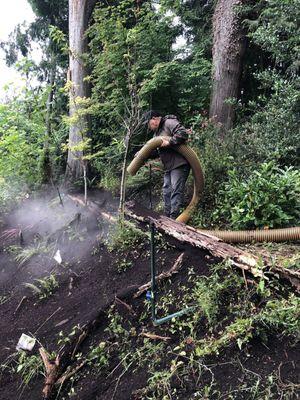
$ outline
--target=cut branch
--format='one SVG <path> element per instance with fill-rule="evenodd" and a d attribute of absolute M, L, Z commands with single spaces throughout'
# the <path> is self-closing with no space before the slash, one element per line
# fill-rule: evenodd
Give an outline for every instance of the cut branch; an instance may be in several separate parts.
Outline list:
<path fill-rule="evenodd" d="M 67 372 L 58 379 L 55 384 L 57 386 L 62 385 L 69 379 L 79 371 L 84 366 L 88 363 L 88 361 L 87 359 L 83 361 L 77 366 L 68 372 Z"/>
<path fill-rule="evenodd" d="M 167 342 L 165 341 L 171 340 L 171 337 L 166 337 L 150 333 L 144 332 L 143 332 L 139 335 L 142 336 L 143 336 L 153 340 L 161 340 Z"/>
<path fill-rule="evenodd" d="M 171 276 L 175 274 L 179 271 L 182 266 L 184 257 L 184 253 L 181 253 L 177 259 L 176 260 L 174 264 L 168 271 L 164 272 L 163 272 L 157 276 L 156 277 L 156 282 L 158 282 L 171 277 Z M 151 287 L 151 281 L 150 281 L 145 284 L 139 287 L 138 291 L 134 294 L 134 298 L 136 298 L 140 296 L 145 292 Z"/>

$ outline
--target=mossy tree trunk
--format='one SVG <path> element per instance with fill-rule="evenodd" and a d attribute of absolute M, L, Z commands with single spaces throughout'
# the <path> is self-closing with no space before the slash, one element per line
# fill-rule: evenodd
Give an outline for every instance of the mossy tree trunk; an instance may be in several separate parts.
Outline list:
<path fill-rule="evenodd" d="M 245 35 L 243 30 L 240 16 L 237 8 L 242 5 L 245 0 L 218 0 L 214 13 L 213 20 L 213 73 L 213 83 L 210 110 L 210 118 L 220 125 L 221 132 L 225 132 L 233 126 L 235 114 L 235 107 L 234 103 L 238 100 L 240 92 L 240 80 L 242 68 L 242 60 L 245 49 Z"/>
<path fill-rule="evenodd" d="M 83 150 L 78 148 L 88 130 L 88 116 L 83 112 L 79 112 L 81 107 L 80 99 L 85 99 L 89 97 L 89 85 L 84 79 L 87 74 L 86 68 L 83 56 L 87 49 L 87 40 L 85 36 L 85 32 L 93 9 L 97 0 L 69 0 L 69 68 L 70 96 L 69 113 L 70 117 L 69 140 L 69 147 L 66 172 L 67 181 L 72 182 L 83 177 L 84 170 L 83 157 Z"/>

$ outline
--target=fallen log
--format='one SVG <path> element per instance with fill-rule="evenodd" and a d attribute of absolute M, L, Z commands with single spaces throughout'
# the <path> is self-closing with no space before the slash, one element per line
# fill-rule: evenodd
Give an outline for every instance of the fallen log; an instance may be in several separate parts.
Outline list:
<path fill-rule="evenodd" d="M 157 230 L 175 239 L 183 244 L 187 244 L 200 249 L 208 251 L 212 256 L 223 260 L 227 260 L 234 266 L 242 270 L 250 273 L 256 277 L 263 277 L 265 273 L 276 274 L 282 279 L 286 280 L 298 291 L 300 291 L 300 271 L 292 270 L 271 264 L 267 257 L 258 257 L 250 253 L 226 243 L 214 236 L 205 232 L 201 232 L 194 228 L 176 221 L 165 216 L 160 215 L 152 211 L 147 211 L 147 215 L 145 215 L 145 210 L 141 210 L 132 203 L 129 203 L 125 211 L 126 216 L 144 225 L 146 224 L 153 223 Z"/>
<path fill-rule="evenodd" d="M 255 276 L 262 277 L 264 273 L 260 267 L 259 259 L 251 254 L 225 243 L 220 239 L 208 234 L 200 232 L 194 228 L 164 216 L 151 212 L 151 215 L 143 216 L 137 209 L 126 208 L 125 213 L 128 217 L 143 223 L 153 223 L 157 230 L 169 236 L 174 238 L 181 243 L 190 245 L 197 248 L 208 251 L 213 256 L 222 260 L 228 260 L 233 266 L 249 272 Z"/>
<path fill-rule="evenodd" d="M 143 224 L 153 222 L 158 230 L 176 239 L 180 242 L 185 244 L 189 244 L 194 247 L 209 251 L 211 255 L 222 260 L 227 259 L 236 267 L 249 272 L 254 276 L 262 277 L 263 274 L 261 266 L 268 267 L 268 271 L 277 275 L 281 278 L 287 281 L 300 292 L 300 271 L 296 271 L 279 266 L 274 266 L 265 256 L 258 257 L 251 254 L 231 245 L 227 244 L 220 239 L 208 233 L 201 232 L 194 228 L 180 223 L 149 210 L 138 210 L 136 206 L 132 201 L 126 204 L 125 215 Z M 89 201 L 88 206 L 92 212 L 103 217 L 111 222 L 117 222 L 116 216 L 104 211 L 96 202 Z M 70 199 L 82 205 L 83 203 L 82 196 L 69 196 Z"/>
<path fill-rule="evenodd" d="M 254 276 L 263 276 L 261 265 L 266 266 L 271 273 L 278 274 L 279 277 L 287 281 L 300 292 L 300 271 L 292 270 L 279 266 L 275 266 L 271 264 L 267 257 L 258 257 L 233 246 L 225 243 L 220 239 L 210 234 L 200 232 L 195 228 L 182 224 L 149 210 L 147 210 L 147 216 L 145 216 L 145 210 L 142 212 L 138 211 L 135 205 L 133 210 L 133 203 L 128 203 L 125 211 L 125 215 L 143 224 L 153 222 L 158 230 L 176 239 L 180 242 L 185 244 L 189 244 L 194 247 L 209 251 L 212 256 L 222 259 L 228 259 L 235 266 L 245 271 L 249 271 Z M 115 223 L 117 220 L 116 216 L 104 211 L 96 202 L 88 201 L 88 207 L 92 212 Z M 83 203 L 82 196 L 69 196 L 70 199 L 82 205 Z"/>

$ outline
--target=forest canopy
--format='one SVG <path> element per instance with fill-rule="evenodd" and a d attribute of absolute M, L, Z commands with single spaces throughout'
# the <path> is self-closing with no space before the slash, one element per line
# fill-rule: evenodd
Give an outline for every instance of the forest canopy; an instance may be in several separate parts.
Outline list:
<path fill-rule="evenodd" d="M 28 26 L 17 26 L 7 42 L 1 44 L 8 63 L 19 69 L 27 79 L 27 87 L 21 92 L 10 95 L 0 106 L 0 207 L 9 207 L 15 199 L 49 184 L 58 186 L 65 182 L 82 187 L 86 176 L 88 187 L 97 186 L 118 192 L 126 147 L 128 143 L 127 162 L 152 135 L 140 128 L 139 123 L 142 113 L 154 108 L 165 114 L 175 114 L 190 131 L 189 143 L 199 155 L 205 175 L 205 192 L 193 219 L 194 225 L 240 228 L 282 227 L 297 224 L 300 214 L 299 58 L 299 0 L 221 1 L 188 1 L 172 0 L 150 1 L 120 0 L 116 2 L 78 1 L 71 11 L 67 1 L 29 0 L 37 19 Z M 127 197 L 134 196 L 149 185 L 149 172 L 145 167 L 138 177 L 127 181 Z M 157 173 L 151 177 L 159 208 L 161 176 Z M 44 52 L 41 61 L 37 64 L 30 50 L 36 42 Z M 220 31 L 225 23 L 226 33 Z"/>

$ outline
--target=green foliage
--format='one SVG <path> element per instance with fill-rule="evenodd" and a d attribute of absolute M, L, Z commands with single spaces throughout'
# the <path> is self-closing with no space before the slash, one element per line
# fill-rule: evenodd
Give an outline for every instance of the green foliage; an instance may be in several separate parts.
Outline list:
<path fill-rule="evenodd" d="M 228 301 L 235 291 L 242 287 L 243 281 L 240 277 L 229 268 L 226 269 L 226 266 L 223 267 L 227 270 L 227 274 L 222 276 L 217 272 L 208 278 L 199 279 L 195 282 L 195 286 L 193 287 L 191 296 L 201 311 L 207 319 L 208 325 L 211 327 L 215 326 L 221 305 L 224 307 L 224 298 Z M 220 270 L 222 268 L 221 265 L 217 268 Z"/>
<path fill-rule="evenodd" d="M 150 77 L 152 68 L 159 62 L 165 62 L 170 60 L 171 46 L 177 31 L 169 22 L 168 18 L 162 18 L 152 9 L 148 3 L 138 4 L 132 0 L 123 0 L 116 5 L 99 5 L 94 12 L 94 23 L 90 28 L 88 33 L 90 38 L 90 51 L 89 62 L 93 73 L 89 78 L 93 86 L 93 125 L 97 129 L 93 129 L 94 146 L 100 146 L 102 153 L 101 157 L 93 161 L 93 166 L 99 174 L 101 179 L 108 186 L 114 180 L 108 176 L 107 171 L 112 171 L 115 176 L 119 176 L 119 172 L 125 151 L 124 140 L 125 135 L 131 130 L 133 124 L 137 122 L 131 119 L 139 119 L 137 110 L 141 108 L 141 89 L 145 80 Z"/>
<path fill-rule="evenodd" d="M 95 23 L 90 29 L 91 43 L 91 49 L 93 56 L 94 73 L 92 77 L 94 85 L 94 95 L 98 102 L 97 107 L 97 115 L 105 117 L 108 126 L 114 127 L 120 120 L 130 96 L 131 84 L 139 89 L 146 78 L 151 76 L 151 69 L 159 62 L 170 60 L 170 48 L 177 30 L 172 27 L 168 18 L 162 18 L 145 3 L 141 7 L 131 0 L 124 0 L 115 6 L 99 6 L 94 13 Z M 100 53 L 98 47 L 103 48 Z"/>
<path fill-rule="evenodd" d="M 52 295 L 55 290 L 57 289 L 59 285 L 55 275 L 51 274 L 50 275 L 44 278 L 40 279 L 35 279 L 36 284 L 30 283 L 25 283 L 24 286 L 32 290 L 33 294 L 37 295 L 40 301 L 41 300 L 45 299 Z"/>
<path fill-rule="evenodd" d="M 190 145 L 194 148 L 199 150 L 199 158 L 205 178 L 205 188 L 200 206 L 206 211 L 200 209 L 199 213 L 194 215 L 194 224 L 196 225 L 205 226 L 205 222 L 209 217 L 208 213 L 210 213 L 215 203 L 218 191 L 221 185 L 227 178 L 228 170 L 233 166 L 234 158 L 230 150 L 228 147 L 226 139 L 222 141 L 219 137 L 215 126 L 208 120 L 206 114 L 200 115 L 194 117 L 193 125 L 193 133 L 191 137 Z"/>
<path fill-rule="evenodd" d="M 291 79 L 281 75 L 274 71 L 265 71 L 255 75 L 259 81 L 261 89 L 264 93 L 259 95 L 257 100 L 247 104 L 253 115 L 234 129 L 226 140 L 228 149 L 235 158 L 237 166 L 239 163 L 241 168 L 248 168 L 249 165 L 256 165 L 264 161 L 277 160 L 280 165 L 295 166 L 300 166 L 299 147 L 300 136 L 299 123 L 299 103 L 300 99 L 299 92 L 299 78 L 295 78 Z"/>
<path fill-rule="evenodd" d="M 252 322 L 252 318 L 247 318 L 243 319 L 238 317 L 233 323 L 226 327 L 224 334 L 220 338 L 216 339 L 204 339 L 199 341 L 195 349 L 195 352 L 198 357 L 202 357 L 206 356 L 210 354 L 218 354 L 221 349 L 228 346 L 232 341 L 236 341 L 239 347 L 248 342 L 252 337 L 252 329 L 253 331 Z"/>
<path fill-rule="evenodd" d="M 19 356 L 16 362 L 16 367 L 14 368 L 15 372 L 21 376 L 22 381 L 24 385 L 28 385 L 33 379 L 41 375 L 45 375 L 43 361 L 39 355 L 29 355 L 24 351 L 20 351 Z"/>
<path fill-rule="evenodd" d="M 300 299 L 291 293 L 287 299 L 277 300 L 272 300 L 268 301 L 264 309 L 261 314 L 256 317 L 256 322 L 262 326 L 262 328 L 271 330 L 276 331 L 280 331 L 284 334 L 288 335 L 292 335 L 299 339 L 300 325 Z"/>
<path fill-rule="evenodd" d="M 193 122 L 193 115 L 203 109 L 208 107 L 208 103 L 210 88 L 210 82 L 209 78 L 210 74 L 211 66 L 210 62 L 204 58 L 202 51 L 195 51 L 192 60 L 185 61 L 179 60 L 173 60 L 169 62 L 159 63 L 154 66 L 150 77 L 144 81 L 140 94 L 142 98 L 147 97 L 154 98 L 158 109 L 163 110 L 169 114 L 171 109 L 178 115 L 183 118 L 187 124 Z M 164 95 L 167 91 L 169 94 L 169 99 L 166 99 Z"/>
<path fill-rule="evenodd" d="M 156 399 L 169 399 L 173 398 L 174 394 L 176 393 L 176 389 L 172 388 L 171 383 L 171 379 L 175 372 L 169 369 L 167 370 L 160 370 L 153 372 L 148 380 L 148 384 L 147 391 L 152 392 L 152 396 L 146 398 L 153 400 Z"/>
<path fill-rule="evenodd" d="M 300 65 L 299 53 L 300 47 L 300 31 L 299 27 L 300 11 L 298 0 L 284 0 L 279 2 L 276 0 L 264 0 L 264 6 L 257 20 L 255 21 L 249 21 L 250 32 L 249 37 L 258 45 L 267 52 L 272 54 L 277 65 L 282 68 L 287 69 L 291 73 L 296 73 Z"/>
<path fill-rule="evenodd" d="M 108 358 L 106 350 L 106 343 L 104 342 L 100 342 L 97 346 L 93 347 L 87 357 L 88 360 L 90 365 L 91 365 L 99 371 L 103 370 L 104 368 L 108 366 Z"/>
<path fill-rule="evenodd" d="M 93 161 L 93 166 L 101 177 L 101 182 L 107 187 L 114 181 L 107 171 L 111 171 L 117 177 L 125 150 L 123 139 L 125 135 L 124 122 L 134 107 L 143 108 L 156 108 L 167 113 L 175 113 L 188 123 L 195 112 L 201 108 L 208 105 L 210 72 L 210 62 L 203 56 L 203 51 L 198 48 L 189 59 L 181 58 L 176 58 L 177 52 L 173 49 L 173 45 L 182 28 L 180 24 L 175 24 L 173 20 L 174 16 L 167 14 L 163 8 L 153 8 L 149 3 L 137 4 L 132 0 L 123 0 L 116 5 L 99 5 L 94 14 L 95 23 L 89 28 L 91 63 L 92 73 L 89 79 L 93 85 L 93 120 L 96 127 L 94 139 L 95 146 L 100 146 L 103 153 L 98 159 Z M 146 141 L 146 135 L 142 133 L 133 138 L 133 146 L 139 146 Z M 99 129 L 102 134 L 99 138 Z"/>
<path fill-rule="evenodd" d="M 83 331 L 78 323 L 77 325 L 73 326 L 71 332 L 68 334 L 66 334 L 62 331 L 60 331 L 58 335 L 58 339 L 57 344 L 60 345 L 65 345 L 71 343 L 72 340 L 76 334 L 78 334 L 79 331 Z"/>
<path fill-rule="evenodd" d="M 140 242 L 145 238 L 145 234 L 141 230 L 137 228 L 132 224 L 126 221 L 121 221 L 114 226 L 110 236 L 107 242 L 107 247 L 110 252 L 116 251 L 121 252 L 127 251 L 131 249 L 135 249 Z"/>
<path fill-rule="evenodd" d="M 114 252 L 115 256 L 114 264 L 117 271 L 120 273 L 127 271 L 128 269 L 132 267 L 133 263 L 130 257 L 135 258 L 134 254 L 145 238 L 144 232 L 137 228 L 132 224 L 128 222 L 123 220 L 119 220 L 117 224 L 112 227 L 110 234 L 106 242 L 107 248 L 110 253 Z"/>
<path fill-rule="evenodd" d="M 20 266 L 26 263 L 31 258 L 36 255 L 37 255 L 50 252 L 49 251 L 49 247 L 44 243 L 40 242 L 36 243 L 36 244 L 23 248 L 19 246 L 10 246 L 9 251 L 16 254 L 14 258 L 18 262 Z"/>
<path fill-rule="evenodd" d="M 195 350 L 196 356 L 203 357 L 210 354 L 217 354 L 225 347 L 229 346 L 232 342 L 236 342 L 237 346 L 241 349 L 242 345 L 246 344 L 254 335 L 264 337 L 267 331 L 270 335 L 271 331 L 279 332 L 282 334 L 291 335 L 298 339 L 300 326 L 299 319 L 299 299 L 293 294 L 291 294 L 288 299 L 279 299 L 269 300 L 261 311 L 254 315 L 246 318 L 236 318 L 235 321 L 228 325 L 220 337 L 216 339 L 215 338 L 201 339 L 198 343 Z"/>
<path fill-rule="evenodd" d="M 42 117 L 41 108 L 44 98 L 29 91 L 24 91 L 22 100 L 22 95 L 6 104 L 0 104 L 0 183 L 3 188 L 3 193 L 1 189 L 0 201 L 2 204 L 9 200 L 9 190 L 14 194 L 18 189 L 21 191 L 37 185 L 39 181 L 39 162 L 42 150 L 44 122 Z"/>
<path fill-rule="evenodd" d="M 273 162 L 262 164 L 260 169 L 252 173 L 246 180 L 242 180 L 240 174 L 235 170 L 229 171 L 229 179 L 220 193 L 220 205 L 215 214 L 217 218 L 221 216 L 229 222 L 233 228 L 238 228 L 277 227 L 297 223 L 300 215 L 300 172 L 291 168 L 280 169 Z"/>

